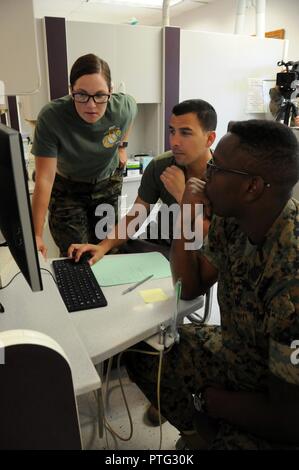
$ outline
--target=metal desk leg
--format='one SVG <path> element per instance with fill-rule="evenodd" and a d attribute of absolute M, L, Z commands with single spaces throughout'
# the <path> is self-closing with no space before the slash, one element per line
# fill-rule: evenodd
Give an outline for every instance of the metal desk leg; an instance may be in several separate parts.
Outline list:
<path fill-rule="evenodd" d="M 98 425 L 98 433 L 100 438 L 102 438 L 104 434 L 104 406 L 103 401 L 102 388 L 98 389 L 97 389 L 96 393 L 97 405 Z"/>

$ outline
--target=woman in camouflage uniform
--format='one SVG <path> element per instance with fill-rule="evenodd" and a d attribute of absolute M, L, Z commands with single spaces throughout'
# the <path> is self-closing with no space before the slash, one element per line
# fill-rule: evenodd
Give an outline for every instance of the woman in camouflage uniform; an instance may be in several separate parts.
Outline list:
<path fill-rule="evenodd" d="M 43 229 L 47 211 L 49 207 L 49 224 L 52 235 L 60 250 L 62 257 L 66 255 L 68 246 L 72 243 L 93 243 L 98 242 L 95 235 L 95 227 L 96 223 L 95 210 L 99 204 L 111 204 L 114 208 L 117 218 L 117 204 L 122 185 L 122 170 L 126 162 L 126 143 L 131 125 L 136 113 L 136 103 L 131 96 L 120 93 L 112 93 L 110 70 L 107 63 L 93 54 L 87 54 L 77 59 L 70 72 L 70 94 L 46 104 L 39 114 L 33 143 L 32 152 L 36 157 L 36 179 L 32 205 L 37 247 L 45 256 L 47 249 L 43 240 Z"/>

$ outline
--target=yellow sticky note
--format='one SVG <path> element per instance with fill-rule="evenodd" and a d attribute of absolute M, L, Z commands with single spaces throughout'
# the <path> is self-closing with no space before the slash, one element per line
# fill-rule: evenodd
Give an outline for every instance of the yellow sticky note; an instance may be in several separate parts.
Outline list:
<path fill-rule="evenodd" d="M 145 303 L 152 303 L 162 301 L 164 301 L 168 299 L 168 297 L 165 293 L 161 288 L 157 288 L 155 289 L 143 290 L 139 292 Z"/>

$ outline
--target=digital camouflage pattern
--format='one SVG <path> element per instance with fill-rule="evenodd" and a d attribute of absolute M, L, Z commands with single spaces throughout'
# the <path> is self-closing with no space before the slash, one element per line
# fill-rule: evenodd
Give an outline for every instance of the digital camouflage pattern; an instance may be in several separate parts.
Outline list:
<path fill-rule="evenodd" d="M 180 328 L 180 343 L 164 354 L 161 385 L 161 410 L 163 415 L 176 427 L 181 431 L 192 429 L 194 412 L 192 394 L 197 393 L 207 385 L 218 384 L 229 390 L 267 393 L 269 374 L 299 387 L 299 364 L 292 364 L 290 356 L 293 351 L 290 346 L 293 340 L 299 339 L 299 267 L 298 224 L 299 202 L 291 199 L 268 232 L 262 245 L 256 246 L 251 244 L 244 233 L 240 231 L 235 219 L 213 217 L 208 238 L 201 252 L 219 270 L 218 298 L 221 314 L 221 327 L 185 325 Z M 153 361 L 152 356 L 144 356 L 140 354 L 127 353 L 127 362 L 129 374 L 153 404 L 157 405 L 156 396 L 158 359 Z M 244 433 L 228 423 L 220 422 L 217 434 L 210 447 L 214 449 L 270 449 L 276 446 L 255 436 Z"/>
<path fill-rule="evenodd" d="M 179 344 L 175 344 L 163 357 L 161 388 L 161 413 L 176 427 L 181 430 L 189 430 L 193 428 L 194 407 L 192 394 L 199 393 L 201 389 L 209 384 L 217 383 L 227 386 L 227 367 L 221 355 L 221 331 L 219 326 L 197 326 L 189 324 L 179 327 L 180 340 Z M 143 392 L 152 403 L 157 407 L 157 388 L 158 356 L 151 356 L 132 352 L 128 352 L 124 355 L 128 372 L 132 380 L 136 382 Z M 147 344 L 141 343 L 140 350 L 152 350 Z M 209 348 L 213 343 L 213 352 Z M 134 349 L 138 348 L 138 344 Z"/>
<path fill-rule="evenodd" d="M 240 231 L 235 219 L 214 218 L 209 236 L 209 241 L 202 252 L 219 271 L 218 299 L 221 310 L 223 353 L 230 366 L 229 375 L 230 381 L 243 390 L 266 392 L 269 370 L 283 380 L 299 385 L 299 368 L 291 364 L 289 351 L 292 341 L 299 338 L 299 313 L 298 309 L 299 283 L 299 249 L 296 228 L 298 221 L 298 201 L 291 199 L 266 235 L 264 243 L 258 246 L 250 243 L 246 235 Z M 284 366 L 286 362 L 290 364 L 288 370 Z"/>
<path fill-rule="evenodd" d="M 179 345 L 175 345 L 163 355 L 161 390 L 160 400 L 161 406 L 161 413 L 174 426 L 181 431 L 193 429 L 195 412 L 192 395 L 201 391 L 204 387 L 215 384 L 230 390 L 236 390 L 235 386 L 229 380 L 229 366 L 225 361 L 221 352 L 222 344 L 220 327 L 212 325 L 197 326 L 190 324 L 179 327 L 180 339 Z M 236 427 L 224 421 L 217 421 L 215 438 L 210 442 L 208 448 L 212 450 L 268 450 L 278 448 L 290 449 L 289 446 L 276 445 L 249 433 L 243 432 Z M 150 401 L 157 407 L 157 383 L 158 357 L 132 352 L 126 352 L 125 357 L 126 366 L 131 379 L 137 384 Z M 148 345 L 141 343 L 133 348 L 152 351 Z"/>
<path fill-rule="evenodd" d="M 68 247 L 73 243 L 99 243 L 95 233 L 95 227 L 100 218 L 95 215 L 96 207 L 100 204 L 110 204 L 114 207 L 117 221 L 118 211 L 118 198 L 121 194 L 122 184 L 123 179 L 122 170 L 117 169 L 111 177 L 94 184 L 90 183 L 78 182 L 72 181 L 57 175 L 53 187 L 49 207 L 49 225 L 51 233 L 55 242 L 59 248 L 61 256 L 66 256 Z"/>

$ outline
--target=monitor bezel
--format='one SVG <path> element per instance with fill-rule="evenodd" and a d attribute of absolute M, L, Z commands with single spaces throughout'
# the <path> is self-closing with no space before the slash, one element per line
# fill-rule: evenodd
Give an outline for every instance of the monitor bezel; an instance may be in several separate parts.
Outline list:
<path fill-rule="evenodd" d="M 7 136 L 9 145 L 11 168 L 12 166 L 13 185 L 19 214 L 18 215 L 21 224 L 22 236 L 24 247 L 24 253 L 29 279 L 23 274 L 33 291 L 41 291 L 43 288 L 37 249 L 34 231 L 29 192 L 28 188 L 27 177 L 22 140 L 20 133 L 14 129 L 8 127 L 0 123 L 0 132 L 2 132 Z M 21 271 L 22 269 L 12 251 L 10 250 L 15 260 Z M 9 248 L 11 244 L 11 240 L 6 240 Z M 2 234 L 5 238 L 5 233 Z"/>

